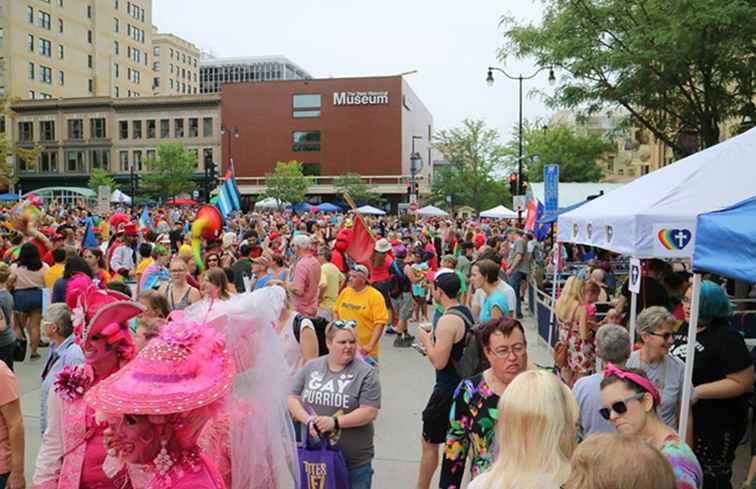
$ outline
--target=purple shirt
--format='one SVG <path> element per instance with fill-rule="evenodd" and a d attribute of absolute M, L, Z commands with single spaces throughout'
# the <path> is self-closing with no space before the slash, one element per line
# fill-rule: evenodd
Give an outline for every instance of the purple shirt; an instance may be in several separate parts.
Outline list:
<path fill-rule="evenodd" d="M 296 290 L 303 292 L 299 295 L 292 293 L 290 295 L 290 306 L 298 313 L 309 316 L 313 316 L 317 315 L 320 276 L 321 268 L 319 261 L 314 257 L 309 254 L 299 259 L 294 269 L 292 284 Z"/>

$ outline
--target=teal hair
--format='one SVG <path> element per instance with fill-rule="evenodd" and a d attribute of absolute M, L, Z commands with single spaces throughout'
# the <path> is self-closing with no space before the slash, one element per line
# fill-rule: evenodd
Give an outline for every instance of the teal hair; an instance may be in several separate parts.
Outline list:
<path fill-rule="evenodd" d="M 729 299 L 721 287 L 713 281 L 705 280 L 701 282 L 699 313 L 699 320 L 704 323 L 708 323 L 717 318 L 728 318 L 731 313 L 731 304 Z"/>

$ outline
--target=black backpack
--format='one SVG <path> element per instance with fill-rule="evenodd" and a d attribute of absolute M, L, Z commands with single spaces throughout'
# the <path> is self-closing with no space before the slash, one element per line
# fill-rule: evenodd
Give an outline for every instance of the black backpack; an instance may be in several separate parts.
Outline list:
<path fill-rule="evenodd" d="M 483 348 L 479 340 L 479 327 L 474 324 L 472 316 L 467 308 L 461 309 L 458 305 L 447 310 L 444 314 L 450 314 L 459 317 L 464 321 L 465 327 L 465 335 L 463 341 L 463 351 L 462 356 L 458 359 L 451 358 L 452 364 L 459 376 L 464 379 L 471 377 L 491 367 L 484 353 Z"/>
<path fill-rule="evenodd" d="M 296 314 L 293 324 L 293 330 L 295 338 L 299 344 L 300 340 L 301 324 L 304 319 L 310 320 L 314 327 L 318 343 L 318 356 L 322 356 L 328 354 L 328 351 L 326 343 L 326 328 L 329 323 L 327 319 L 318 316 L 313 317 Z"/>
<path fill-rule="evenodd" d="M 411 283 L 404 271 L 405 264 L 403 260 L 395 259 L 390 268 L 391 278 L 389 294 L 391 298 L 396 299 L 401 296 L 402 293 L 411 291 Z"/>

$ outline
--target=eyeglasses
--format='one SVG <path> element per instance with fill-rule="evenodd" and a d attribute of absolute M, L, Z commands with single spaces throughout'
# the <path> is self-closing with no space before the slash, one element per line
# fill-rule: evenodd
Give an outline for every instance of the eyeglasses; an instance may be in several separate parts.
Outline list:
<path fill-rule="evenodd" d="M 627 411 L 627 407 L 626 403 L 630 401 L 642 399 L 645 395 L 645 393 L 639 393 L 634 395 L 617 402 L 613 403 L 609 408 L 603 408 L 599 409 L 599 413 L 605 420 L 610 420 L 611 414 L 612 411 L 619 415 L 624 415 Z"/>
<path fill-rule="evenodd" d="M 518 343 L 509 347 L 503 347 L 495 350 L 491 350 L 493 355 L 498 358 L 508 358 L 512 353 L 517 357 L 523 354 L 526 350 L 526 345 L 522 343 Z"/>
<path fill-rule="evenodd" d="M 660 333 L 652 332 L 647 333 L 647 334 L 658 337 L 662 338 L 665 342 L 667 341 L 674 336 L 674 334 L 670 332 Z"/>

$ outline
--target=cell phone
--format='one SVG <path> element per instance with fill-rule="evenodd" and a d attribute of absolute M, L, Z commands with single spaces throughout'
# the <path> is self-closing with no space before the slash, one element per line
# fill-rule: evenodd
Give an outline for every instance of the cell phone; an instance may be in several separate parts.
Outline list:
<path fill-rule="evenodd" d="M 417 343 L 414 343 L 410 346 L 412 346 L 412 348 L 423 356 L 427 356 L 427 352 L 423 346 Z"/>

